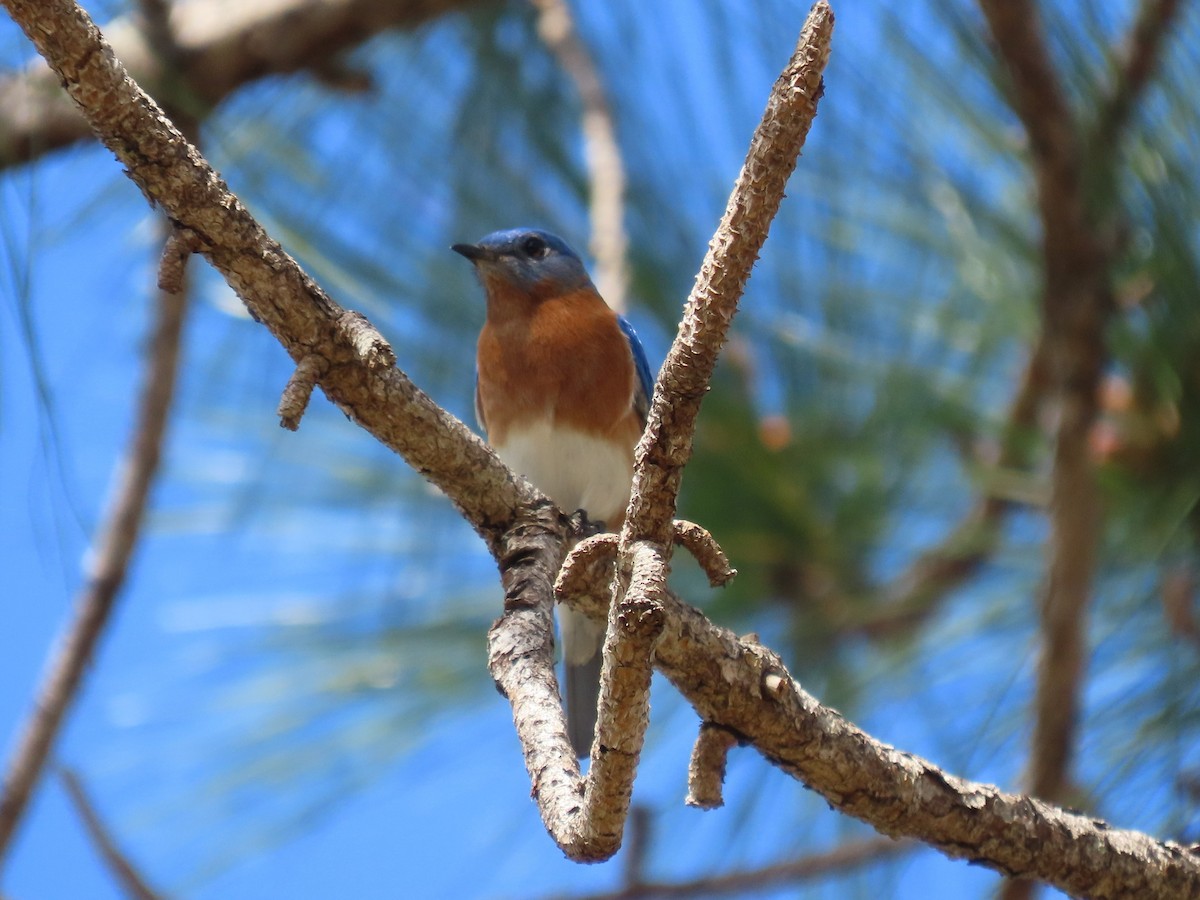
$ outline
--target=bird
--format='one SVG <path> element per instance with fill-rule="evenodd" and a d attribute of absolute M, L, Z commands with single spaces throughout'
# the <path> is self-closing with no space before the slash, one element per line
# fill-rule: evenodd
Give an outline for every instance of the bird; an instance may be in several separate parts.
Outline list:
<path fill-rule="evenodd" d="M 579 256 L 560 237 L 534 227 L 495 231 L 473 244 L 455 244 L 450 248 L 472 262 L 486 297 L 486 317 L 477 343 L 475 415 L 490 445 L 508 466 L 527 478 L 564 511 L 585 510 L 589 520 L 619 532 L 630 497 L 635 446 L 645 427 L 653 382 L 644 348 L 629 321 L 611 308 L 599 294 Z M 568 736 L 577 755 L 586 758 L 591 748 L 597 712 L 603 626 L 566 607 L 559 608 Z"/>

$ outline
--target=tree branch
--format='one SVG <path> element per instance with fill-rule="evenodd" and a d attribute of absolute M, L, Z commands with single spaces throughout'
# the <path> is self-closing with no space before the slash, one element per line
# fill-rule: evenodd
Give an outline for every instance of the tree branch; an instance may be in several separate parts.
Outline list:
<path fill-rule="evenodd" d="M 596 64 L 584 42 L 579 36 L 565 0 L 531 0 L 538 12 L 538 33 L 577 87 L 583 107 L 583 123 L 584 155 L 590 186 L 591 251 L 596 261 L 596 282 L 599 292 L 611 307 L 620 312 L 626 311 L 628 289 L 627 238 L 624 226 L 624 200 L 626 177 L 612 110 Z"/>
<path fill-rule="evenodd" d="M 1087 662 L 1087 615 L 1104 519 L 1088 440 L 1098 414 L 1098 396 L 1107 354 L 1104 334 L 1114 306 L 1109 272 L 1113 250 L 1099 219 L 1100 207 L 1085 194 L 1084 173 L 1091 171 L 1093 197 L 1115 196 L 1110 167 L 1111 148 L 1083 143 L 1044 42 L 1042 25 L 1031 0 L 979 0 L 1000 56 L 1013 84 L 1013 105 L 1029 137 L 1042 229 L 1043 288 L 1042 305 L 1044 335 L 1059 413 L 1053 465 L 1048 571 L 1041 608 L 1043 643 L 1039 657 L 1029 783 L 1032 793 L 1051 800 L 1063 799 L 1070 791 L 1070 770 L 1078 725 L 1080 696 Z M 1130 71 L 1098 120 L 1112 142 L 1150 68 L 1140 53 L 1152 52 L 1158 40 L 1141 40 Z M 1010 883 L 1003 892 L 1007 900 L 1030 895 L 1029 884 Z M 1154 29 L 1145 25 L 1146 9 L 1134 34 L 1153 35 Z"/>
<path fill-rule="evenodd" d="M 536 801 L 549 834 L 572 860 L 597 861 L 609 858 L 619 849 L 637 762 L 648 717 L 649 658 L 664 624 L 660 599 L 624 608 L 605 638 L 604 658 L 614 660 L 614 670 L 602 685 L 602 702 L 621 711 L 599 723 L 601 737 L 587 779 L 581 776 L 577 758 L 569 742 L 554 669 L 552 612 L 554 575 L 560 568 L 567 535 L 566 520 L 551 506 L 534 509 L 505 536 L 505 551 L 499 562 L 505 591 L 505 613 L 489 630 L 489 669 L 502 693 L 509 699 Z M 641 565 L 635 568 L 634 579 L 644 578 Z"/>
<path fill-rule="evenodd" d="M 1129 120 L 1137 100 L 1148 84 L 1161 55 L 1162 46 L 1181 5 L 1180 0 L 1142 0 L 1130 31 L 1118 56 L 1117 69 L 1107 97 L 1101 105 L 1089 144 L 1110 155 L 1115 149 L 1121 132 Z"/>
<path fill-rule="evenodd" d="M 365 360 L 356 319 L 332 301 L 259 225 L 211 167 L 162 114 L 161 110 L 128 76 L 87 15 L 71 1 L 4 0 L 6 6 L 53 68 L 100 138 L 151 202 L 161 206 L 174 222 L 195 232 L 198 251 L 209 260 L 246 304 L 250 314 L 270 330 L 297 363 L 311 355 L 323 356 L 329 367 L 319 384 L 332 402 L 446 493 L 494 550 L 499 536 L 515 521 L 517 509 L 544 499 L 531 485 L 515 476 L 476 435 L 415 387 L 403 372 L 384 364 L 373 345 Z"/>
<path fill-rule="evenodd" d="M 342 53 L 391 26 L 411 28 L 453 10 L 473 5 L 477 0 L 400 0 L 384 3 L 373 0 L 289 0 L 265 4 L 226 0 L 186 0 L 170 4 L 169 22 L 174 40 L 169 46 L 156 40 L 153 16 L 147 27 L 133 17 L 118 18 L 104 25 L 104 33 L 133 77 L 158 99 L 185 110 L 198 119 L 237 88 L 266 75 L 320 69 Z M 0 168 L 20 163 L 92 136 L 88 123 L 63 93 L 57 77 L 37 59 L 23 72 L 0 79 Z M 182 70 L 161 57 L 170 47 L 185 64 Z"/>
<path fill-rule="evenodd" d="M 933 614 L 950 592 L 973 576 L 992 556 L 1003 519 L 1014 501 L 985 485 L 983 493 L 964 517 L 937 546 L 922 553 L 884 592 L 885 601 L 859 617 L 838 623 L 842 631 L 878 638 L 909 630 Z M 1040 340 L 1032 352 L 1008 412 L 996 460 L 988 465 L 992 471 L 1003 472 L 1026 468 L 1029 464 L 1029 434 L 1035 430 L 1049 379 L 1045 342 Z M 856 615 L 848 608 L 847 617 Z"/>
<path fill-rule="evenodd" d="M 769 226 L 783 198 L 785 185 L 794 169 L 823 90 L 822 73 L 828 57 L 833 15 L 825 0 L 819 0 L 806 22 L 796 51 L 772 89 L 764 115 L 751 140 L 750 148 L 684 309 L 680 328 L 661 370 L 652 401 L 647 427 L 636 449 L 633 492 L 622 535 L 622 547 L 638 540 L 649 540 L 666 549 L 671 544 L 674 531 L 672 521 L 684 467 L 690 458 L 696 419 L 719 354 L 751 270 L 766 239 Z"/>
<path fill-rule="evenodd" d="M 728 728 L 709 722 L 703 722 L 693 749 L 688 772 L 688 793 L 684 803 L 703 809 L 715 809 L 723 805 L 723 785 L 726 772 L 728 752 L 738 744 L 738 736 Z"/>
<path fill-rule="evenodd" d="M 1087 217 L 1081 179 L 1085 166 L 1083 149 L 1044 44 L 1039 16 L 1029 0 L 980 0 L 999 53 L 1013 82 L 1013 104 L 1029 135 L 1043 231 L 1044 282 L 1042 304 L 1046 343 L 1060 412 L 1054 459 L 1048 575 L 1042 605 L 1043 646 L 1039 661 L 1034 730 L 1029 776 L 1030 788 L 1039 798 L 1060 799 L 1070 787 L 1069 767 L 1077 729 L 1079 694 L 1086 663 L 1086 616 L 1102 519 L 1087 438 L 1098 411 L 1097 395 L 1104 357 L 1103 327 L 1110 305 L 1105 282 L 1105 260 Z"/>
<path fill-rule="evenodd" d="M 767 759 L 821 794 L 833 806 L 868 823 L 885 835 L 916 837 L 952 857 L 971 860 L 1008 874 L 1035 877 L 1075 896 L 1094 898 L 1188 898 L 1200 895 L 1200 857 L 1173 842 L 1159 842 L 1141 833 L 1113 828 L 1105 822 L 1064 811 L 1041 801 L 949 775 L 928 761 L 880 743 L 804 692 L 770 651 L 710 622 L 670 593 L 665 600 L 666 626 L 656 650 L 656 664 L 706 721 L 716 722 L 738 733 Z"/>
<path fill-rule="evenodd" d="M 57 772 L 90 838 L 103 859 L 126 894 L 135 900 L 161 900 L 161 896 L 147 881 L 117 844 L 106 824 L 101 817 L 77 774 L 69 768 L 60 767 Z"/>
<path fill-rule="evenodd" d="M 590 894 L 564 895 L 558 900 L 669 900 L 673 898 L 735 896 L 742 897 L 753 891 L 765 890 L 782 885 L 814 880 L 912 851 L 918 847 L 916 842 L 875 838 L 846 843 L 829 851 L 805 855 L 793 860 L 757 868 L 677 882 L 639 882 L 614 891 Z"/>
<path fill-rule="evenodd" d="M 672 548 L 680 533 L 673 518 L 684 467 L 690 459 L 697 417 L 740 299 L 778 208 L 816 113 L 823 88 L 822 74 L 828 61 L 834 17 L 825 0 L 817 0 L 803 26 L 796 49 L 771 90 L 763 116 L 751 139 L 747 156 L 685 306 L 679 329 L 659 374 L 651 402 L 646 428 L 636 448 L 631 500 L 621 533 L 609 620 L 610 633 L 624 605 L 642 603 L 631 575 L 640 561 L 648 593 L 664 593 Z M 614 669 L 606 655 L 602 676 L 600 720 L 621 714 L 617 708 L 606 706 L 603 685 Z M 598 743 L 593 752 L 593 764 L 604 746 Z"/>
<path fill-rule="evenodd" d="M 50 658 L 33 706 L 6 767 L 0 802 L 0 871 L 68 710 L 73 702 L 119 594 L 136 547 L 152 485 L 158 471 L 178 370 L 178 364 L 187 294 L 158 291 L 154 325 L 145 368 L 133 436 L 120 469 L 115 495 L 94 544 L 95 560 L 74 605 L 72 620 Z"/>
<path fill-rule="evenodd" d="M 772 89 L 765 112 L 752 137 L 747 156 L 685 306 L 680 328 L 658 376 L 645 430 L 636 448 L 631 499 L 621 533 L 616 570 L 613 579 L 610 630 L 622 604 L 638 601 L 627 594 L 636 546 L 656 557 L 645 581 L 657 591 L 663 591 L 676 530 L 673 518 L 684 467 L 690 458 L 697 416 L 738 303 L 780 203 L 813 119 L 823 88 L 822 76 L 829 54 L 834 15 L 825 0 L 817 0 L 804 25 L 795 52 Z M 615 715 L 601 700 L 599 719 Z M 602 674 L 602 685 L 612 672 L 607 657 Z M 593 763 L 602 749 L 598 743 L 593 748 Z"/>
<path fill-rule="evenodd" d="M 507 606 L 545 617 L 547 637 L 551 587 L 563 550 L 568 525 L 532 487 L 512 474 L 460 423 L 434 405 L 400 371 L 364 361 L 341 323 L 340 311 L 261 230 L 206 164 L 124 74 L 85 16 L 69 0 L 3 0 L 87 113 L 93 126 L 146 193 L 201 237 L 207 256 L 296 360 L 317 351 L 332 362 L 321 386 L 334 402 L 443 489 L 501 559 Z M 769 760 L 820 792 L 834 805 L 890 834 L 917 836 L 953 856 L 969 858 L 1007 872 L 1035 876 L 1077 894 L 1093 897 L 1192 897 L 1200 893 L 1200 859 L 1183 848 L 945 774 L 931 764 L 877 742 L 802 691 L 763 647 L 741 641 L 668 593 L 663 596 L 664 626 L 654 660 L 704 718 L 737 731 Z M 608 592 L 601 587 L 594 598 L 586 591 L 578 600 L 597 617 L 604 615 Z M 525 590 L 515 564 L 523 560 L 535 570 Z M 514 538 L 523 530 L 529 539 L 523 549 Z M 571 754 L 562 735 L 562 753 Z"/>
<path fill-rule="evenodd" d="M 573 859 L 604 859 L 617 851 L 647 724 L 651 653 L 662 626 L 662 602 L 671 547 L 679 531 L 672 519 L 681 471 L 689 456 L 696 415 L 732 315 L 814 116 L 832 29 L 832 14 L 825 2 L 817 2 L 804 26 L 795 52 L 770 94 L 768 105 L 684 313 L 683 322 L 658 379 L 646 429 L 635 453 L 633 497 L 622 533 L 606 616 L 607 624 L 597 724 L 589 774 L 580 787 L 577 763 L 566 742 L 549 649 L 549 576 L 539 571 L 536 611 L 506 604 L 506 614 L 491 630 L 489 659 L 490 670 L 514 706 L 514 718 L 545 825 L 561 848 Z M 592 540 L 580 556 L 598 563 L 600 541 Z M 686 527 L 680 539 L 703 547 L 703 537 Z M 574 559 L 572 570 L 587 564 Z"/>

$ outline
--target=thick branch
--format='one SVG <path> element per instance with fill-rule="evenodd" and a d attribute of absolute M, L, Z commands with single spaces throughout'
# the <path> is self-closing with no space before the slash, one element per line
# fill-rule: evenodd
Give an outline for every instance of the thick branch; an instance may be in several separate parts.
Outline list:
<path fill-rule="evenodd" d="M 494 623 L 488 634 L 488 668 L 499 689 L 512 704 L 514 724 L 525 753 L 525 762 L 544 824 L 561 847 L 564 843 L 585 858 L 604 858 L 612 853 L 608 847 L 593 848 L 587 836 L 578 831 L 583 787 L 578 762 L 568 740 L 554 666 L 553 613 L 553 583 L 562 562 L 567 532 L 565 522 L 550 506 L 529 509 L 502 538 L 506 551 L 499 560 L 505 595 L 503 616 Z"/>
<path fill-rule="evenodd" d="M 614 622 L 608 633 L 604 653 L 609 671 L 600 703 L 613 712 L 600 716 L 600 736 L 587 779 L 581 776 L 578 761 L 567 737 L 555 672 L 552 615 L 554 577 L 561 564 L 567 535 L 565 519 L 549 505 L 527 509 L 504 539 L 500 563 L 505 595 L 505 612 L 489 631 L 489 669 L 501 692 L 509 699 L 536 800 L 548 833 L 570 858 L 583 862 L 609 859 L 619 848 L 647 720 L 651 653 L 664 624 L 659 596 L 641 607 L 628 604 L 612 611 Z M 646 565 L 635 566 L 634 579 L 646 578 Z"/>
<path fill-rule="evenodd" d="M 373 0 L 281 0 L 269 3 L 249 3 L 242 0 L 188 0 L 170 5 L 171 46 L 184 66 L 179 71 L 161 57 L 166 48 L 134 18 L 120 18 L 105 25 L 104 34 L 136 81 L 161 101 L 187 110 L 197 118 L 243 84 L 271 74 L 282 74 L 320 67 L 373 35 L 391 27 L 412 27 L 450 11 L 471 5 L 474 0 L 400 0 L 384 3 Z M 58 78 L 38 59 L 22 73 L 0 79 L 0 167 L 8 166 L 92 136 L 88 123 L 61 90 Z"/>
<path fill-rule="evenodd" d="M 632 498 L 622 534 L 622 546 L 643 538 L 669 548 L 673 533 L 672 521 L 684 467 L 690 458 L 696 419 L 738 303 L 780 203 L 813 119 L 823 89 L 822 74 L 829 55 L 834 15 L 825 1 L 819 0 L 808 17 L 795 52 L 772 89 L 764 115 L 751 140 L 750 149 L 688 299 L 680 328 L 659 374 L 646 430 L 636 450 Z"/>
<path fill-rule="evenodd" d="M 1013 82 L 1013 104 L 1029 135 L 1043 231 L 1044 278 L 1042 304 L 1046 346 L 1060 415 L 1054 457 L 1048 572 L 1042 604 L 1043 643 L 1039 663 L 1029 783 L 1034 795 L 1059 800 L 1069 788 L 1069 774 L 1078 721 L 1079 697 L 1087 660 L 1086 625 L 1102 519 L 1097 485 L 1087 441 L 1097 414 L 1097 396 L 1105 358 L 1104 329 L 1112 305 L 1103 245 L 1089 219 L 1081 179 L 1087 160 L 1051 62 L 1035 7 L 1027 0 L 980 0 L 998 50 Z"/>
<path fill-rule="evenodd" d="M 699 612 L 670 595 L 666 599 L 667 624 L 656 651 L 656 664 L 706 721 L 718 723 L 741 735 L 770 761 L 801 780 L 842 811 L 864 820 L 886 835 L 917 837 L 953 857 L 971 860 L 1009 874 L 1035 877 L 1074 895 L 1091 898 L 1189 898 L 1200 895 L 1200 857 L 1173 843 L 1157 841 L 1140 833 L 1115 829 L 1103 822 L 1067 812 L 1040 801 L 949 775 L 929 762 L 876 741 L 801 689 L 772 654 L 711 623 Z"/>
<path fill-rule="evenodd" d="M 1036 878 L 1075 896 L 1102 900 L 1132 897 L 1189 899 L 1200 894 L 1200 856 L 1173 842 L 1160 842 L 1142 833 L 1116 829 L 1103 821 L 1068 812 L 1044 802 L 948 774 L 930 762 L 877 741 L 805 692 L 790 676 L 780 660 L 767 649 L 707 620 L 700 612 L 670 593 L 664 598 L 666 625 L 655 652 L 655 663 L 705 721 L 721 725 L 754 747 L 768 760 L 821 794 L 831 805 L 870 824 L 885 835 L 916 838 L 955 858 L 966 859 L 1010 875 Z M 604 613 L 603 571 L 596 571 L 597 591 L 580 595 L 591 604 L 577 607 L 596 618 Z"/>

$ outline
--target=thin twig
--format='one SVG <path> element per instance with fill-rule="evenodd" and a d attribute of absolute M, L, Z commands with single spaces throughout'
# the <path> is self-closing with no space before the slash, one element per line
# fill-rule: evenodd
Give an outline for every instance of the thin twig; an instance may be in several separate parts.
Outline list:
<path fill-rule="evenodd" d="M 182 71 L 183 56 L 170 21 L 173 3 L 163 0 L 138 0 L 139 13 L 147 42 L 152 52 L 158 55 L 171 75 L 178 77 Z"/>
<path fill-rule="evenodd" d="M 994 554 L 1003 518 L 1014 506 L 1013 501 L 985 487 L 983 494 L 963 518 L 937 546 L 924 552 L 883 592 L 885 601 L 855 618 L 838 623 L 839 631 L 883 639 L 902 631 L 907 632 L 930 617 L 949 594 L 975 574 Z M 1045 401 L 1049 378 L 1044 342 L 1040 339 L 1030 356 L 1007 416 L 997 457 L 988 468 L 998 472 L 1025 469 L 1029 464 L 1030 434 L 1036 429 L 1038 415 Z"/>
<path fill-rule="evenodd" d="M 729 751 L 738 744 L 738 738 L 729 728 L 710 722 L 702 722 L 689 764 L 687 805 L 705 809 L 714 809 L 723 805 L 723 787 Z"/>
<path fill-rule="evenodd" d="M 369 368 L 387 370 L 392 368 L 396 362 L 395 354 L 390 345 L 377 329 L 362 313 L 352 310 L 342 310 L 339 315 L 339 323 L 360 361 Z"/>
<path fill-rule="evenodd" d="M 1181 0 L 1142 0 L 1129 33 L 1117 58 L 1117 68 L 1107 97 L 1101 105 L 1089 145 L 1099 148 L 1101 153 L 1113 153 L 1121 132 L 1130 118 L 1139 97 L 1149 83 L 1161 56 L 1163 43 L 1180 9 Z"/>
<path fill-rule="evenodd" d="M 113 500 L 94 541 L 95 557 L 86 583 L 75 602 L 71 622 L 50 658 L 33 707 L 6 768 L 0 805 L 0 869 L 43 770 L 65 716 L 80 687 L 84 673 L 107 624 L 137 544 L 151 488 L 158 470 L 177 376 L 181 339 L 187 303 L 186 293 L 157 292 L 156 315 L 144 373 L 133 438 L 122 463 Z"/>
<path fill-rule="evenodd" d="M 615 118 L 595 61 L 576 29 L 566 0 L 531 0 L 539 12 L 538 33 L 577 87 L 583 107 L 584 156 L 590 188 L 591 251 L 596 263 L 596 282 L 598 290 L 612 308 L 624 313 L 628 304 L 627 237 L 624 226 L 625 170 L 616 133 Z"/>
<path fill-rule="evenodd" d="M 645 883 L 646 864 L 653 841 L 653 815 L 647 807 L 640 805 L 631 806 L 628 822 L 628 838 L 622 859 L 622 880 L 626 889 L 634 888 Z"/>
<path fill-rule="evenodd" d="M 674 521 L 674 544 L 684 547 L 697 562 L 705 573 L 712 587 L 725 587 L 737 574 L 737 570 L 731 567 L 728 557 L 712 535 L 700 525 L 684 520 Z"/>
<path fill-rule="evenodd" d="M 187 262 L 191 255 L 201 250 L 198 237 L 188 229 L 172 227 L 165 242 L 158 269 L 157 286 L 162 291 L 174 294 L 181 293 L 185 288 L 185 274 Z"/>
<path fill-rule="evenodd" d="M 831 876 L 917 850 L 922 845 L 913 841 L 882 838 L 869 838 L 844 844 L 829 851 L 802 856 L 796 859 L 755 869 L 747 869 L 677 882 L 641 882 L 615 891 L 591 894 L 564 895 L 557 900 L 666 900 L 673 898 L 737 896 Z"/>
<path fill-rule="evenodd" d="M 1165 619 L 1172 633 L 1200 647 L 1200 624 L 1197 620 L 1196 600 L 1197 590 L 1197 580 L 1195 571 L 1189 566 L 1177 565 L 1164 572 L 1160 577 L 1159 589 Z"/>
<path fill-rule="evenodd" d="M 282 394 L 277 410 L 281 426 L 292 431 L 298 430 L 300 422 L 307 408 L 314 389 L 320 378 L 328 368 L 328 360 L 315 354 L 303 358 L 297 365 L 289 379 Z"/>
<path fill-rule="evenodd" d="M 555 595 L 560 602 L 564 602 L 577 593 L 586 589 L 594 579 L 597 566 L 611 567 L 619 546 L 619 535 L 603 532 L 583 538 L 572 548 L 564 562 L 555 583 Z M 708 531 L 695 523 L 677 519 L 674 523 L 674 543 L 688 551 L 702 568 L 713 587 L 725 586 L 736 576 L 737 570 L 731 567 L 727 556 Z"/>
<path fill-rule="evenodd" d="M 90 838 L 117 881 L 129 897 L 135 900 L 161 900 L 162 895 L 152 887 L 125 853 L 118 845 L 109 828 L 99 813 L 78 776 L 72 769 L 60 766 L 57 771 L 66 791 Z"/>

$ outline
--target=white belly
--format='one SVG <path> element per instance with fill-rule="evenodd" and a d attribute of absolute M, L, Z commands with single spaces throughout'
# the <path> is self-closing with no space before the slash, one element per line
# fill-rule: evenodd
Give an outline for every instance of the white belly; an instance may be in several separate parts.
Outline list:
<path fill-rule="evenodd" d="M 632 474 L 632 448 L 623 448 L 572 428 L 559 426 L 545 421 L 521 428 L 510 427 L 505 445 L 494 448 L 507 465 L 525 476 L 568 514 L 581 508 L 586 510 L 590 519 L 602 521 L 612 527 L 615 519 L 623 515 L 628 503 Z"/>

